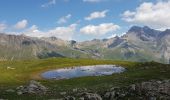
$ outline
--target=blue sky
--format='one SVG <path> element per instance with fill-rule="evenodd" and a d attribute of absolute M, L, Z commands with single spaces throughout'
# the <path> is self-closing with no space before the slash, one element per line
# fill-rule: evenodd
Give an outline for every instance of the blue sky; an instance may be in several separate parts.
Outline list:
<path fill-rule="evenodd" d="M 24 34 L 29 36 L 38 37 L 44 37 L 55 36 L 66 40 L 68 39 L 72 39 L 80 41 L 89 40 L 96 38 L 106 38 L 117 35 L 120 35 L 127 31 L 132 25 L 137 25 L 142 26 L 146 25 L 156 29 L 160 29 L 169 28 L 170 24 L 168 20 L 170 14 L 165 14 L 170 8 L 170 0 L 0 0 L 0 32 L 4 32 L 10 34 Z M 160 16 L 160 14 L 164 14 L 164 16 Z M 164 19 L 166 21 L 161 21 Z"/>

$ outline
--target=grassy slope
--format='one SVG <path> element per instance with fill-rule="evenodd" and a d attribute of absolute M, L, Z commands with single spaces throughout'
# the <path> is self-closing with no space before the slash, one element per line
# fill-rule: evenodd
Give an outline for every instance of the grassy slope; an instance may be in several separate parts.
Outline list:
<path fill-rule="evenodd" d="M 170 78 L 170 66 L 152 62 L 148 63 L 136 63 L 132 62 L 114 61 L 99 60 L 85 59 L 79 59 L 59 58 L 54 58 L 50 59 L 39 60 L 29 61 L 24 61 L 0 62 L 0 98 L 7 98 L 10 100 L 14 100 L 14 96 L 16 100 L 21 99 L 29 100 L 30 99 L 35 99 L 35 98 L 39 99 L 56 98 L 60 97 L 59 92 L 66 91 L 68 92 L 66 93 L 71 93 L 70 91 L 74 88 L 86 88 L 92 91 L 96 91 L 101 92 L 109 88 L 116 86 L 125 86 L 133 83 L 150 80 L 151 79 L 166 79 Z M 114 64 L 123 66 L 127 68 L 127 71 L 121 74 L 114 74 L 110 76 L 88 77 L 78 78 L 67 80 L 61 80 L 57 81 L 53 80 L 44 80 L 37 76 L 40 74 L 40 73 L 47 70 L 60 68 L 64 67 L 68 67 L 84 65 L 94 65 L 96 64 Z M 28 95 L 17 96 L 16 93 L 7 93 L 3 91 L 10 88 L 15 88 L 20 85 L 25 84 L 32 79 L 33 79 L 37 80 L 41 82 L 51 90 L 54 92 L 47 95 L 42 96 Z M 16 68 L 14 69 L 9 69 L 9 67 L 12 68 Z"/>

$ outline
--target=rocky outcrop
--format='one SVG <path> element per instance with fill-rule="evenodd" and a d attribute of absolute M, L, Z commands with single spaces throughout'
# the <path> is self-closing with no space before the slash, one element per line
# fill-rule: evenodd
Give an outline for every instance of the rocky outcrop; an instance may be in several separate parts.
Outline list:
<path fill-rule="evenodd" d="M 132 85 L 133 88 L 131 88 L 137 92 L 137 93 L 142 94 L 141 92 L 143 91 L 144 92 L 148 94 L 149 95 L 153 95 L 151 94 L 158 95 L 163 95 L 161 94 L 165 95 L 169 95 L 170 97 L 170 80 L 166 80 L 162 81 L 157 81 L 143 82 L 140 84 Z"/>
<path fill-rule="evenodd" d="M 120 87 L 116 88 L 113 88 L 109 91 L 105 93 L 103 98 L 107 100 L 121 100 L 119 99 L 124 100 L 126 98 L 130 99 L 145 100 L 169 100 L 170 98 L 170 80 L 166 80 L 162 81 L 151 81 L 139 83 L 131 85 L 128 87 L 118 88 Z"/>
<path fill-rule="evenodd" d="M 128 85 L 130 86 L 122 87 L 113 87 L 108 90 L 104 91 L 100 91 L 91 92 L 87 89 L 84 89 L 76 88 L 71 91 L 73 92 L 60 92 L 59 95 L 64 98 L 56 99 L 54 100 L 170 100 L 170 80 L 156 81 L 158 80 L 152 80 L 150 81 L 144 82 Z M 46 94 L 47 90 L 47 88 L 38 82 L 34 81 L 30 81 L 30 83 L 29 84 L 25 86 L 21 86 L 17 88 L 17 93 L 18 95 L 27 94 L 32 94 L 41 95 Z M 5 92 L 14 92 L 15 90 L 10 89 Z M 71 95 L 69 94 L 71 93 Z M 50 90 L 49 91 L 50 93 Z"/>
<path fill-rule="evenodd" d="M 21 86 L 17 87 L 16 91 L 17 89 L 17 93 L 18 95 L 27 94 L 41 94 L 39 95 L 44 94 L 47 92 L 47 88 L 38 82 L 33 80 L 31 81 L 30 82 L 27 86 Z"/>
<path fill-rule="evenodd" d="M 104 92 L 95 91 L 98 93 L 87 92 L 84 92 L 80 93 L 80 91 L 76 93 L 72 93 L 76 95 L 68 96 L 64 97 L 63 100 L 170 100 L 170 80 L 165 80 L 161 81 L 151 80 L 153 81 L 143 82 L 139 83 L 130 85 L 131 86 L 123 87 L 113 87 L 110 89 Z"/>

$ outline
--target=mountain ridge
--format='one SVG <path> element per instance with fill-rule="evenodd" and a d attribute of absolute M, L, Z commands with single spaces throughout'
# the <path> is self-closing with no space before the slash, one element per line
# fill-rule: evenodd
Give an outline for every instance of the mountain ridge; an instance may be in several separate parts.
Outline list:
<path fill-rule="evenodd" d="M 106 59 L 120 60 L 137 61 L 141 61 L 139 62 L 148 61 L 154 61 L 164 63 L 170 63 L 170 30 L 168 29 L 164 31 L 160 31 L 152 29 L 147 26 L 142 27 L 136 26 L 132 26 L 127 32 L 126 34 L 120 37 L 117 36 L 109 39 L 95 39 L 87 41 L 79 42 L 72 40 L 69 41 L 60 39 L 56 37 L 46 37 L 38 38 L 30 37 L 23 35 L 14 35 L 0 34 L 0 46 L 1 48 L 0 59 L 8 59 L 6 60 L 13 59 L 33 59 L 53 57 L 60 57 L 81 58 L 85 58 Z"/>

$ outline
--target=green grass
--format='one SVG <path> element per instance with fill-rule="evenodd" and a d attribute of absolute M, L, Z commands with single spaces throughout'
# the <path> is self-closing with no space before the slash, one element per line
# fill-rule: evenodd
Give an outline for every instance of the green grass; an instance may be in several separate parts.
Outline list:
<path fill-rule="evenodd" d="M 93 92 L 102 92 L 112 87 L 119 86 L 126 86 L 134 83 L 151 80 L 152 79 L 156 79 L 161 80 L 166 79 L 170 79 L 170 66 L 168 65 L 153 62 L 143 63 L 132 62 L 122 61 L 100 60 L 86 59 L 82 59 L 60 58 L 52 58 L 50 59 L 35 60 L 15 61 L 6 61 L 0 62 L 0 98 L 6 98 L 4 99 L 14 100 L 14 98 L 17 100 L 28 100 L 32 99 L 32 100 L 36 99 L 45 100 L 51 98 L 57 98 L 61 97 L 59 94 L 59 92 L 67 91 L 68 94 L 72 95 L 72 89 L 77 88 L 81 88 L 79 89 L 86 88 Z M 122 66 L 126 68 L 127 70 L 126 72 L 119 74 L 114 74 L 109 76 L 87 77 L 77 78 L 66 80 L 45 80 L 38 76 L 42 73 L 42 72 L 50 70 L 55 69 L 66 67 L 78 66 L 87 65 L 99 65 L 101 64 L 114 64 Z M 36 80 L 41 82 L 50 89 L 54 93 L 50 93 L 45 95 L 40 96 L 36 95 L 23 95 L 19 96 L 15 93 L 8 93 L 4 91 L 10 88 L 14 89 L 18 86 L 26 84 L 31 80 Z M 14 68 L 15 69 L 10 69 L 10 68 Z"/>

